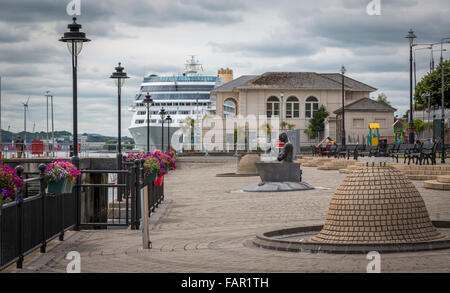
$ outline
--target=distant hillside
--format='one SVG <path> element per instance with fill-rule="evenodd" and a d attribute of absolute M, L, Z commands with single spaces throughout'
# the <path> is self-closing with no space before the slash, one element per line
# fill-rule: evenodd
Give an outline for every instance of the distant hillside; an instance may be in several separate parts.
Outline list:
<path fill-rule="evenodd" d="M 117 141 L 117 137 L 105 136 L 98 134 L 92 134 L 84 133 L 79 135 L 80 140 L 82 136 L 87 136 L 87 142 L 100 142 Z M 7 143 L 15 140 L 18 135 L 25 139 L 25 134 L 23 131 L 18 133 L 14 133 L 6 130 L 2 130 L 1 136 L 2 136 L 0 141 Z M 47 139 L 47 133 L 42 131 L 33 133 L 29 132 L 26 133 L 27 141 Z M 55 134 L 55 139 L 62 140 L 69 143 L 72 133 L 67 131 L 55 131 L 54 136 Z M 122 140 L 124 142 L 130 142 L 134 145 L 134 139 L 129 137 L 123 137 Z M 51 132 L 48 136 L 51 140 Z"/>

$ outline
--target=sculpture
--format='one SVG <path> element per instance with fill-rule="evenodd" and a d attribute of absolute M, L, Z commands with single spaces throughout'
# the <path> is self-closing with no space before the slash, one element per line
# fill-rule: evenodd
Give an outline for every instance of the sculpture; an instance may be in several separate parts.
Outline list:
<path fill-rule="evenodd" d="M 285 144 L 283 148 L 277 158 L 279 160 L 277 161 L 282 161 L 285 163 L 292 163 L 293 161 L 293 146 L 289 141 L 288 137 L 286 133 L 281 133 L 279 137 L 279 140 Z"/>

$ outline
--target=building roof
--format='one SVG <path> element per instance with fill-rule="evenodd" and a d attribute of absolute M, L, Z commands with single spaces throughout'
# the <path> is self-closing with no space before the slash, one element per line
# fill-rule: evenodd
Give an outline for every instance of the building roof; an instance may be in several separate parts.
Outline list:
<path fill-rule="evenodd" d="M 344 83 L 355 91 L 367 91 L 372 92 L 377 90 L 377 88 L 375 88 L 366 84 L 351 78 L 347 76 L 345 76 Z M 340 84 L 342 79 L 342 75 L 338 73 L 323 73 L 319 75 L 332 79 Z"/>
<path fill-rule="evenodd" d="M 220 92 L 238 90 L 263 89 L 292 90 L 300 89 L 321 90 L 341 90 L 342 88 L 341 79 L 342 81 L 342 75 L 337 73 L 327 73 L 321 74 L 313 72 L 268 72 L 261 75 L 250 75 L 242 76 L 232 81 L 221 86 L 214 90 Z M 377 90 L 377 89 L 345 76 L 344 85 L 346 91 L 363 91 L 372 92 Z"/>
<path fill-rule="evenodd" d="M 375 101 L 369 98 L 362 98 L 345 106 L 345 111 L 348 112 L 394 112 L 398 110 L 396 109 L 383 103 Z M 342 111 L 342 107 L 332 112 L 335 114 L 340 114 Z"/>
<path fill-rule="evenodd" d="M 212 92 L 230 92 L 234 90 L 238 87 L 244 84 L 253 79 L 258 77 L 258 75 L 244 75 L 240 77 L 222 85 L 214 89 Z"/>

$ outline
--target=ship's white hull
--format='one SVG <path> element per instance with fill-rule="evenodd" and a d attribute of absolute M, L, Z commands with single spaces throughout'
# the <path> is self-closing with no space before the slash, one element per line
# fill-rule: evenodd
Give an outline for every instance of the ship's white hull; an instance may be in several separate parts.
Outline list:
<path fill-rule="evenodd" d="M 141 126 L 137 127 L 128 128 L 135 141 L 137 149 L 143 151 L 147 151 L 147 126 Z M 156 149 L 162 150 L 162 131 L 161 126 L 155 126 L 150 125 L 150 139 L 149 143 L 150 147 L 150 151 L 154 151 Z M 164 151 L 166 151 L 168 146 L 168 127 L 166 124 L 164 127 Z M 181 128 L 179 127 L 174 127 L 170 126 L 170 137 L 172 137 L 175 132 Z"/>

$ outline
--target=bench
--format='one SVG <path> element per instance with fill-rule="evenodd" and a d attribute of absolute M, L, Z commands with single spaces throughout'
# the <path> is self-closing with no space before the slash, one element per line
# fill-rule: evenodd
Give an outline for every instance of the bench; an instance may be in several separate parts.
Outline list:
<path fill-rule="evenodd" d="M 416 159 L 416 165 L 419 163 L 422 151 L 423 145 L 424 144 L 414 144 L 412 148 L 410 147 L 408 150 L 408 154 L 407 152 L 406 156 L 408 159 L 408 165 L 410 165 L 410 161 L 412 160 L 414 164 L 414 159 Z M 410 146 L 412 146 L 411 144 Z"/>
<path fill-rule="evenodd" d="M 400 156 L 404 156 L 404 162 L 402 163 L 406 163 L 407 155 L 409 151 L 409 144 L 400 144 L 396 151 L 394 151 L 392 152 L 392 156 L 393 160 L 395 158 L 397 163 L 398 163 L 398 159 Z"/>

